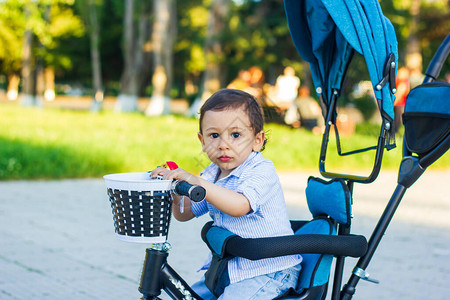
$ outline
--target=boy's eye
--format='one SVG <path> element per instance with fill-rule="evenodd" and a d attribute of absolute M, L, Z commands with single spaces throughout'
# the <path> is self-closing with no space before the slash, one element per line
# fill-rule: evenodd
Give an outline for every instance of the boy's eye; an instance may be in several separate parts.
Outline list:
<path fill-rule="evenodd" d="M 215 138 L 214 139 L 219 137 L 219 134 L 217 133 L 211 133 L 210 136 L 211 138 Z"/>
<path fill-rule="evenodd" d="M 232 135 L 233 138 L 237 138 L 241 136 L 241 134 L 237 132 L 233 132 Z"/>

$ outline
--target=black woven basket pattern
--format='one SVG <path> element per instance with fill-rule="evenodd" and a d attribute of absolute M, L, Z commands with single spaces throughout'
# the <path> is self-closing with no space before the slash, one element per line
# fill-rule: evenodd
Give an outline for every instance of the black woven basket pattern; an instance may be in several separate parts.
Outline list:
<path fill-rule="evenodd" d="M 140 192 L 136 191 L 120 190 L 108 188 L 107 191 L 110 201 L 112 210 L 115 229 L 116 233 L 120 235 L 124 235 L 132 237 L 156 237 L 167 236 L 171 214 L 171 200 L 169 191 L 144 191 Z"/>

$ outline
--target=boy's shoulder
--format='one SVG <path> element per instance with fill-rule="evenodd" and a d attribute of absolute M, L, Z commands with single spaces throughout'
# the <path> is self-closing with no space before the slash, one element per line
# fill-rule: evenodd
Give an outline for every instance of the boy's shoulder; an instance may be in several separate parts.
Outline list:
<path fill-rule="evenodd" d="M 242 173 L 254 172 L 263 173 L 269 173 L 276 172 L 274 164 L 270 159 L 266 158 L 264 158 L 260 152 L 255 152 L 255 153 L 249 160 L 244 163 L 245 165 L 243 166 Z"/>
<path fill-rule="evenodd" d="M 242 168 L 254 167 L 255 166 L 268 164 L 272 163 L 273 164 L 271 160 L 263 157 L 262 153 L 260 152 L 252 152 L 248 157 L 239 167 Z"/>

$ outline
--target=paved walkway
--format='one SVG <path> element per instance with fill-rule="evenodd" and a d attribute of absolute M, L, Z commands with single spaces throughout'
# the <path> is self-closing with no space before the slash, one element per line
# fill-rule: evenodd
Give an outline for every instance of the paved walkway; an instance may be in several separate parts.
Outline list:
<path fill-rule="evenodd" d="M 140 295 L 137 290 L 146 245 L 121 242 L 114 235 L 112 217 L 103 181 L 99 179 L 80 180 L 0 182 L 0 299 L 118 299 L 138 299 Z M 425 173 L 407 193 L 367 271 L 382 283 L 376 285 L 362 281 L 357 287 L 356 299 L 450 299 L 450 289 L 450 171 Z M 168 261 L 190 284 L 201 276 L 194 271 L 207 255 L 206 247 L 202 244 L 199 233 L 206 217 L 183 224 L 173 220 L 168 241 L 174 246 Z M 380 175 L 376 182 L 369 185 L 355 185 L 354 226 L 353 232 L 369 236 L 396 185 L 396 173 L 387 172 Z M 280 174 L 292 218 L 310 218 L 305 205 L 304 190 L 308 174 Z M 348 259 L 345 281 L 356 260 Z"/>

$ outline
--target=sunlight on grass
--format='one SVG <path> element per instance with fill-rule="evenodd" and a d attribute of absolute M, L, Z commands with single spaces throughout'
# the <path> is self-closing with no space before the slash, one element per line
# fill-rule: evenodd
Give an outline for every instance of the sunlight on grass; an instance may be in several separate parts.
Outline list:
<path fill-rule="evenodd" d="M 56 178 L 99 177 L 105 174 L 119 172 L 141 172 L 150 170 L 167 160 L 176 161 L 182 168 L 198 174 L 210 162 L 201 150 L 201 145 L 197 138 L 198 120 L 175 116 L 167 116 L 150 118 L 138 113 L 130 114 L 117 114 L 109 111 L 96 114 L 87 112 L 52 109 L 25 108 L 12 105 L 1 105 L 0 110 L 0 179 Z M 272 159 L 279 171 L 317 171 L 320 151 L 321 137 L 302 129 L 292 129 L 277 124 L 266 124 L 269 140 L 263 156 Z M 327 156 L 327 168 L 360 172 L 372 167 L 373 151 L 351 157 L 337 157 L 332 138 Z M 375 143 L 377 136 L 357 134 L 350 138 L 343 138 L 342 144 L 345 149 L 349 150 Z M 384 153 L 383 169 L 397 169 L 401 159 L 401 141 L 395 150 Z M 433 168 L 450 168 L 450 159 L 447 154 Z"/>

